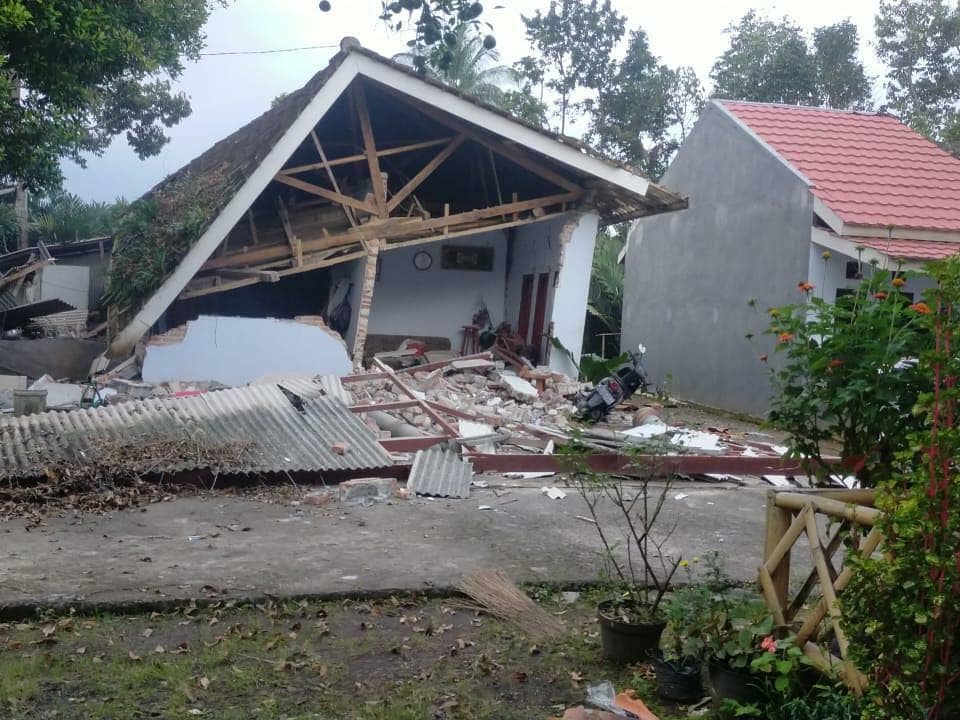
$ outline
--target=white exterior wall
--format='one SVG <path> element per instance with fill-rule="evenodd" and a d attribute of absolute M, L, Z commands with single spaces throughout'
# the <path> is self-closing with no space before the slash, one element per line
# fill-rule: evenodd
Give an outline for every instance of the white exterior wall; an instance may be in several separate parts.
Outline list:
<path fill-rule="evenodd" d="M 90 283 L 90 268 L 83 266 L 73 266 L 52 264 L 45 267 L 40 274 L 40 295 L 39 300 L 60 299 L 66 302 L 78 310 L 87 310 L 88 306 Z"/>
<path fill-rule="evenodd" d="M 576 226 L 572 228 L 568 240 L 563 248 L 559 279 L 556 285 L 551 313 L 547 316 L 552 319 L 554 336 L 579 359 L 582 350 L 593 256 L 599 221 L 597 214 L 592 213 L 582 216 Z M 577 371 L 570 359 L 564 353 L 553 351 L 550 356 L 550 367 L 576 379 Z"/>
<path fill-rule="evenodd" d="M 827 248 L 811 241 L 808 277 L 796 281 L 807 280 L 815 285 L 814 294 L 829 302 L 835 301 L 837 289 L 844 288 L 854 290 L 858 287 L 859 281 L 845 278 L 847 262 L 857 259 L 832 250 L 830 259 L 824 260 L 822 254 Z M 920 300 L 924 291 L 935 286 L 934 280 L 924 275 L 907 278 L 907 284 L 901 289 L 906 293 L 913 293 L 915 299 Z M 879 266 L 876 271 L 889 273 L 896 270 L 897 265 L 892 261 L 886 266 Z M 868 278 L 874 270 L 873 266 L 866 262 L 862 262 L 862 274 Z"/>
<path fill-rule="evenodd" d="M 535 276 L 532 302 L 530 308 L 529 326 L 532 327 L 536 301 L 536 291 L 539 274 L 550 273 L 551 283 L 547 298 L 544 327 L 546 332 L 550 320 L 554 293 L 553 276 L 559 269 L 562 251 L 562 240 L 561 235 L 565 219 L 558 219 L 519 227 L 516 231 L 509 273 L 506 280 L 505 299 L 506 321 L 510 323 L 514 331 L 518 329 L 523 277 L 531 274 Z"/>
<path fill-rule="evenodd" d="M 368 334 L 380 334 L 449 337 L 453 351 L 459 350 L 462 339 L 461 326 L 468 325 L 481 304 L 485 304 L 496 327 L 504 318 L 504 288 L 506 273 L 506 237 L 502 231 L 451 239 L 448 244 L 441 241 L 382 251 L 380 279 L 376 282 L 368 328 Z M 441 249 L 444 245 L 493 247 L 493 271 L 451 270 L 442 268 Z M 413 265 L 413 257 L 420 251 L 429 253 L 433 259 L 431 267 L 423 272 Z M 354 327 L 349 334 L 352 343 Z"/>

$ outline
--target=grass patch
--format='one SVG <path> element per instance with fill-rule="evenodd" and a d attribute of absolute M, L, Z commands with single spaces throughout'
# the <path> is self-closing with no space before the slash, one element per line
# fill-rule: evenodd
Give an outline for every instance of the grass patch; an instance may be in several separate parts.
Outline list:
<path fill-rule="evenodd" d="M 582 703 L 588 682 L 609 679 L 619 688 L 634 687 L 664 720 L 686 716 L 685 709 L 657 704 L 643 666 L 619 667 L 602 662 L 592 600 L 563 604 L 555 593 L 540 589 L 535 596 L 549 611 L 559 613 L 568 631 L 561 640 L 537 645 L 507 623 L 465 607 L 460 600 L 394 598 L 383 601 L 303 602 L 241 606 L 230 603 L 152 615 L 41 618 L 33 622 L 0 625 L 0 718 L 117 719 L 202 717 L 229 720 L 247 718 L 394 720 L 527 720 L 561 714 L 564 707 Z"/>

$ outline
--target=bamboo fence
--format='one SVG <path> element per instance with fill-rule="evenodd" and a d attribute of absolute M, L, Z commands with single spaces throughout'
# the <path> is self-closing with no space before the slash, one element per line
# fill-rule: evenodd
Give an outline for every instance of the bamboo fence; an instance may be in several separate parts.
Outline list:
<path fill-rule="evenodd" d="M 759 570 L 759 580 L 764 599 L 778 626 L 795 633 L 795 641 L 810 661 L 822 671 L 837 675 L 859 695 L 865 687 L 866 679 L 848 657 L 849 640 L 844 630 L 842 612 L 837 600 L 853 576 L 853 569 L 847 565 L 838 571 L 834 557 L 841 561 L 846 550 L 843 539 L 849 538 L 863 558 L 875 553 L 881 541 L 881 533 L 876 524 L 882 512 L 874 507 L 876 493 L 872 490 L 772 490 L 768 492 L 764 560 Z M 803 536 L 807 540 L 813 568 L 794 596 L 790 597 L 791 554 Z M 826 621 L 831 626 L 839 651 L 839 658 L 816 643 Z M 819 599 L 812 593 L 817 586 L 820 591 Z"/>

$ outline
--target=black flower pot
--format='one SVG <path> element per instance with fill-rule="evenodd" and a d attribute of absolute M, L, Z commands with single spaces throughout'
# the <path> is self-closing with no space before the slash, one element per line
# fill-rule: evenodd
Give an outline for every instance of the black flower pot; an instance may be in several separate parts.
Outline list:
<path fill-rule="evenodd" d="M 745 671 L 731 668 L 723 662 L 714 660 L 709 663 L 709 678 L 716 698 L 723 700 L 729 699 L 745 704 L 763 701 L 764 691 L 761 678 Z"/>
<path fill-rule="evenodd" d="M 661 654 L 656 654 L 652 660 L 656 678 L 656 691 L 659 696 L 666 699 L 688 704 L 694 703 L 704 698 L 701 669 L 700 663 L 695 660 L 688 660 L 689 664 L 675 663 L 664 659 Z"/>
<path fill-rule="evenodd" d="M 666 620 L 647 623 L 628 623 L 617 617 L 613 601 L 604 601 L 598 605 L 598 619 L 600 626 L 601 645 L 603 657 L 608 660 L 619 663 L 631 663 L 649 659 L 658 649 L 661 636 L 666 626 Z"/>

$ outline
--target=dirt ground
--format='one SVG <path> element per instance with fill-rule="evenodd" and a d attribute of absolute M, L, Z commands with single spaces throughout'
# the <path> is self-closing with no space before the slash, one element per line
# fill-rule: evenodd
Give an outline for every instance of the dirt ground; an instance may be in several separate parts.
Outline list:
<path fill-rule="evenodd" d="M 532 720 L 561 714 L 564 707 L 582 703 L 588 683 L 610 679 L 620 691 L 631 686 L 663 720 L 686 716 L 686 709 L 656 703 L 647 666 L 619 667 L 602 661 L 594 612 L 596 598 L 585 594 L 568 605 L 560 595 L 542 588 L 527 589 L 566 626 L 563 637 L 548 642 L 532 640 L 515 627 L 472 608 L 464 597 L 428 600 L 407 596 L 371 601 L 265 603 L 254 606 L 220 603 L 208 608 L 129 616 L 45 616 L 29 622 L 0 625 L 0 715 L 11 720 L 41 719 L 76 720 L 207 717 L 219 720 L 302 718 L 377 720 Z"/>

